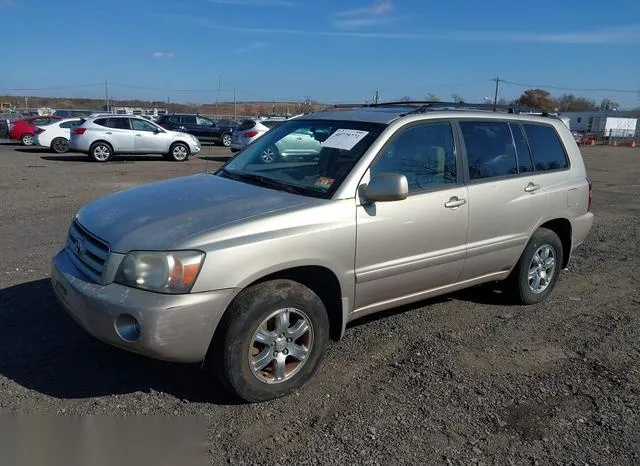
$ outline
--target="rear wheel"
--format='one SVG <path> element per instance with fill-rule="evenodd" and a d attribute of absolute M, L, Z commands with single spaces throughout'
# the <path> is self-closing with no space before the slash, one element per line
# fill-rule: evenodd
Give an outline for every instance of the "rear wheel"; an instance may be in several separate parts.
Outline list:
<path fill-rule="evenodd" d="M 329 324 L 327 312 L 320 298 L 310 289 L 296 282 L 288 280 L 272 280 L 254 286 L 242 292 L 234 301 L 226 312 L 209 354 L 210 364 L 215 370 L 222 383 L 232 390 L 238 397 L 250 402 L 265 401 L 283 396 L 300 387 L 313 375 L 322 360 L 328 340 Z"/>
<path fill-rule="evenodd" d="M 550 295 L 557 283 L 563 262 L 564 253 L 561 240 L 554 231 L 544 228 L 540 228 L 532 236 L 507 282 L 507 287 L 517 302 L 528 305 L 542 302 Z"/>
<path fill-rule="evenodd" d="M 228 133 L 224 133 L 226 134 L 223 134 L 221 140 L 222 144 L 224 147 L 228 147 L 231 145 L 232 141 L 232 135 Z"/>
<path fill-rule="evenodd" d="M 276 146 L 270 146 L 265 148 L 260 155 L 261 161 L 265 164 L 270 164 L 278 160 L 280 154 Z"/>
<path fill-rule="evenodd" d="M 67 139 L 63 138 L 56 138 L 52 141 L 51 146 L 51 150 L 55 152 L 56 153 L 65 153 L 69 151 L 69 142 Z"/>
<path fill-rule="evenodd" d="M 169 159 L 176 161 L 184 161 L 188 159 L 189 155 L 189 149 L 187 145 L 181 142 L 177 142 L 172 145 L 169 152 Z"/>
<path fill-rule="evenodd" d="M 28 134 L 24 134 L 23 136 L 22 134 L 21 140 L 22 144 L 26 146 L 30 146 L 34 144 L 34 135 Z"/>
<path fill-rule="evenodd" d="M 102 163 L 107 162 L 111 158 L 113 154 L 113 150 L 111 146 L 107 143 L 103 142 L 97 142 L 92 144 L 89 150 L 89 155 L 94 161 Z"/>

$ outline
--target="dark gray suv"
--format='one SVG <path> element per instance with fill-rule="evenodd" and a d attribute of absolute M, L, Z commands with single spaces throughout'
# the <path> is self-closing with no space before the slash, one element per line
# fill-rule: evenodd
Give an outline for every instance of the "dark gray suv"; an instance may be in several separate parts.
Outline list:
<path fill-rule="evenodd" d="M 211 142 L 229 147 L 232 141 L 233 126 L 217 123 L 212 119 L 195 114 L 170 114 L 161 116 L 157 122 L 163 128 L 175 131 L 179 131 L 192 134 L 197 137 L 200 142 Z"/>

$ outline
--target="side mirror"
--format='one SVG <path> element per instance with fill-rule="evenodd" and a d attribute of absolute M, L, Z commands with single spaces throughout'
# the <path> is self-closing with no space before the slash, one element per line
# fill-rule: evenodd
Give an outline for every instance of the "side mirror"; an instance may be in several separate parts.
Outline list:
<path fill-rule="evenodd" d="M 386 202 L 403 200 L 408 197 L 408 182 L 405 175 L 394 173 L 382 173 L 373 177 L 368 184 L 363 187 L 363 194 L 366 200 L 370 202 Z"/>

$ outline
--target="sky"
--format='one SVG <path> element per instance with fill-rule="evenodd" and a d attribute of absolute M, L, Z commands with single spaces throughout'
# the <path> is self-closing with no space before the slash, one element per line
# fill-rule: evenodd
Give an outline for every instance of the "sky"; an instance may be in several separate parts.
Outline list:
<path fill-rule="evenodd" d="M 596 100 L 610 98 L 627 108 L 640 106 L 640 2 L 627 0 L 564 2 L 545 0 L 526 2 L 510 0 L 155 0 L 0 0 L 0 16 L 5 46 L 0 56 L 0 94 L 55 96 L 105 97 L 105 80 L 110 97 L 117 99 L 137 98 L 189 103 L 203 103 L 233 100 L 251 100 L 299 101 L 308 97 L 319 102 L 363 102 L 379 90 L 381 100 L 393 100 L 408 96 L 418 100 L 430 93 L 449 101 L 454 93 L 472 103 L 494 96 L 495 78 L 500 77 L 500 97 L 513 99 L 530 86 L 547 87 L 555 96 L 569 92 Z"/>

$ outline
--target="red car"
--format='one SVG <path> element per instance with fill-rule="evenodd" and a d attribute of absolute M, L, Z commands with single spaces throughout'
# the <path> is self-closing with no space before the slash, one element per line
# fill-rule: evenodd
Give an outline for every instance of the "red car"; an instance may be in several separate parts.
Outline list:
<path fill-rule="evenodd" d="M 11 123 L 9 133 L 9 139 L 20 141 L 25 145 L 29 146 L 34 143 L 35 133 L 35 126 L 39 126 L 46 125 L 61 119 L 61 117 L 47 116 L 37 116 L 33 117 L 29 117 L 18 120 Z"/>

